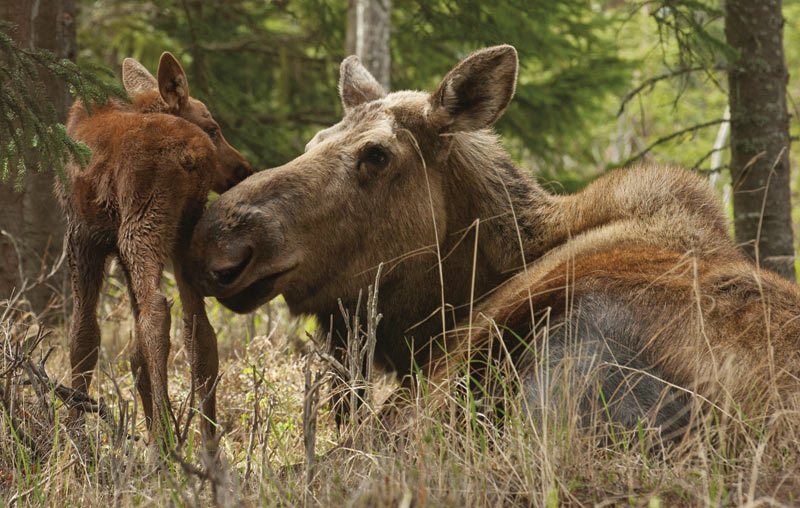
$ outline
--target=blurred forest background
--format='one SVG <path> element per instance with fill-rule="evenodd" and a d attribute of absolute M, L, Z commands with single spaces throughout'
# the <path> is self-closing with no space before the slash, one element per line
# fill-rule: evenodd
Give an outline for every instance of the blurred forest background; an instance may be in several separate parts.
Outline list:
<path fill-rule="evenodd" d="M 741 422 L 725 419 L 695 434 L 685 456 L 655 445 L 642 429 L 612 444 L 603 433 L 576 434 L 578 415 L 542 435 L 511 419 L 494 438 L 436 418 L 423 418 L 413 431 L 420 441 L 396 456 L 363 451 L 335 459 L 312 489 L 313 456 L 348 440 L 339 434 L 331 410 L 321 409 L 315 450 L 313 426 L 320 378 L 311 383 L 313 355 L 295 354 L 309 349 L 314 319 L 291 318 L 280 297 L 248 316 L 235 316 L 210 298 L 206 304 L 218 337 L 224 375 L 218 406 L 227 465 L 209 461 L 200 469 L 191 465 L 204 457 L 190 442 L 160 475 L 151 476 L 145 447 L 128 438 L 146 433 L 127 361 L 133 328 L 123 277 L 112 262 L 100 306 L 103 343 L 95 388 L 118 418 L 119 427 L 88 418 L 97 446 L 96 462 L 83 462 L 84 473 L 71 473 L 79 458 L 57 422 L 62 405 L 45 395 L 21 368 L 43 368 L 52 351 L 53 379 L 68 379 L 67 317 L 71 301 L 62 254 L 63 217 L 51 190 L 69 158 L 86 163 L 88 148 L 68 140 L 63 124 L 76 96 L 89 103 L 119 94 L 122 59 L 133 56 L 154 73 L 162 51 L 172 51 L 187 71 L 191 94 L 207 104 L 226 137 L 260 171 L 297 157 L 314 133 L 342 118 L 337 86 L 341 59 L 354 51 L 389 89 L 432 89 L 460 58 L 488 44 L 513 44 L 520 55 L 520 72 L 516 96 L 496 127 L 516 162 L 556 192 L 575 192 L 607 170 L 643 162 L 678 164 L 706 174 L 731 216 L 731 234 L 763 264 L 794 280 L 800 216 L 800 153 L 800 0 L 146 0 L 0 0 L 0 340 L 4 348 L 0 400 L 14 401 L 23 427 L 5 406 L 0 433 L 0 498 L 7 504 L 46 506 L 296 506 L 316 496 L 322 506 L 411 506 L 426 506 L 426 494 L 436 506 L 596 504 L 638 506 L 712 506 L 797 504 L 800 455 L 794 413 L 782 410 L 769 417 L 743 415 L 741 424 L 759 435 L 728 448 Z M 189 352 L 173 339 L 170 396 L 190 412 Z M 164 272 L 164 295 L 177 295 L 174 277 Z M 178 307 L 173 312 L 173 338 L 179 336 Z M 451 415 L 461 414 L 461 401 L 451 401 Z M 424 404 L 418 414 L 436 414 Z"/>
<path fill-rule="evenodd" d="M 437 0 L 359 0 L 389 8 L 387 75 L 391 89 L 431 89 L 459 58 L 480 47 L 508 42 L 518 49 L 521 67 L 516 97 L 497 127 L 516 161 L 560 192 L 574 192 L 605 170 L 647 160 L 682 165 L 708 174 L 731 212 L 728 72 L 742 53 L 726 42 L 726 3 L 710 0 L 635 1 L 631 0 L 508 0 L 500 2 Z M 15 32 L 6 24 L 1 31 L 20 41 L 51 50 L 53 59 L 34 62 L 57 79 L 52 87 L 40 90 L 25 83 L 38 73 L 47 83 L 48 73 L 34 69 L 28 77 L 9 63 L 3 79 L 2 109 L 8 129 L 0 145 L 3 150 L 0 222 L 10 234 L 51 246 L 56 257 L 61 237 L 57 225 L 61 217 L 49 194 L 54 169 L 58 174 L 64 155 L 80 156 L 80 147 L 70 147 L 58 128 L 31 134 L 35 149 L 26 157 L 14 157 L 14 142 L 25 143 L 14 135 L 15 107 L 25 109 L 32 120 L 63 121 L 70 98 L 64 90 L 92 99 L 116 92 L 102 83 L 118 83 L 122 59 L 132 56 L 154 72 L 160 52 L 168 49 L 180 59 L 188 73 L 192 95 L 206 102 L 229 140 L 260 170 L 282 164 L 297 156 L 316 131 L 337 121 L 342 115 L 336 88 L 339 63 L 345 55 L 356 0 L 152 0 L 13 0 L 0 2 L 0 18 L 21 25 Z M 800 1 L 750 2 L 730 0 L 728 4 L 774 5 L 787 21 L 784 27 L 786 72 L 800 68 Z M 782 207 L 789 213 L 787 192 L 800 190 L 800 149 L 795 142 L 777 191 L 755 204 L 768 212 Z M 6 273 L 0 283 L 4 289 L 20 285 L 15 258 L 8 239 L 1 238 L 0 253 Z M 800 80 L 789 80 L 787 93 L 791 136 L 797 137 Z M 52 14 L 55 26 L 26 31 L 35 6 L 37 18 Z M 768 171 L 787 155 L 785 138 L 782 153 L 763 153 Z M 14 95 L 10 85 L 29 89 L 27 102 Z M 41 252 L 30 264 L 23 269 L 34 275 L 41 265 Z M 5 64 L 15 60 L 5 37 L 2 47 Z M 788 249 L 777 255 L 793 261 L 791 228 Z M 78 63 L 72 68 L 58 67 L 62 57 Z M 56 137 L 49 152 L 42 140 L 49 135 Z M 780 18 L 776 26 L 761 25 L 769 33 L 779 33 Z M 17 229 L 15 216 L 31 224 Z M 800 208 L 794 208 L 794 222 L 800 221 Z M 782 273 L 794 279 L 792 265 Z M 25 170 L 37 166 L 42 174 Z"/>

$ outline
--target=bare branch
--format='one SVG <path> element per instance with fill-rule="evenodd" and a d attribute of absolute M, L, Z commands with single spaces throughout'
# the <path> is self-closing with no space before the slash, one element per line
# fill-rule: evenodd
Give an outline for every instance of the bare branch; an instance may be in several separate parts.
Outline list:
<path fill-rule="evenodd" d="M 707 72 L 712 70 L 717 71 L 727 71 L 727 66 L 720 65 L 711 67 L 701 66 L 679 69 L 671 71 L 649 78 L 644 81 L 637 87 L 623 96 L 617 115 L 620 116 L 624 111 L 625 107 L 631 100 L 645 89 L 649 87 L 653 87 L 657 82 L 674 77 L 691 73 L 704 71 Z"/>
<path fill-rule="evenodd" d="M 645 156 L 647 153 L 655 147 L 668 141 L 685 134 L 707 127 L 720 124 L 729 121 L 724 119 L 720 119 L 712 121 L 696 124 L 662 137 L 656 140 L 634 156 L 629 158 L 619 166 L 624 167 L 629 165 Z"/>

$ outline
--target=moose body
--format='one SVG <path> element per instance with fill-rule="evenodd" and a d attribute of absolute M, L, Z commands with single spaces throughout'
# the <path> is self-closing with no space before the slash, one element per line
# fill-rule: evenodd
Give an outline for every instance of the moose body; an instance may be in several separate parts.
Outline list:
<path fill-rule="evenodd" d="M 73 105 L 67 122 L 68 135 L 92 148 L 92 158 L 87 168 L 68 165 L 69 189 L 57 182 L 56 191 L 67 218 L 67 246 L 74 303 L 70 341 L 73 389 L 88 391 L 100 344 L 100 333 L 96 314 L 106 258 L 116 255 L 126 276 L 135 322 L 135 342 L 131 366 L 151 434 L 160 436 L 170 419 L 166 367 L 170 346 L 170 306 L 159 289 L 164 264 L 171 258 L 183 308 L 183 338 L 192 357 L 192 374 L 204 404 L 202 411 L 213 422 L 215 415 L 214 395 L 208 393 L 216 379 L 218 365 L 215 334 L 206 316 L 202 296 L 189 286 L 184 275 L 183 265 L 194 226 L 204 210 L 209 190 L 223 192 L 253 172 L 244 158 L 226 142 L 205 106 L 189 96 L 185 71 L 171 54 L 165 52 L 160 59 L 157 79 L 133 59 L 123 61 L 123 83 L 133 103 L 114 100 L 94 105 L 91 116 L 80 100 Z M 207 420 L 203 425 L 204 435 L 214 431 Z"/>
<path fill-rule="evenodd" d="M 343 121 L 316 134 L 302 155 L 283 166 L 254 175 L 221 196 L 204 214 L 192 239 L 197 286 L 235 311 L 246 312 L 282 293 L 292 312 L 316 314 L 337 340 L 347 335 L 337 300 L 352 311 L 382 262 L 379 310 L 383 317 L 377 331 L 376 362 L 405 376 L 415 363 L 431 376 L 447 376 L 455 354 L 477 366 L 471 377 L 481 382 L 480 366 L 488 357 L 510 356 L 525 396 L 532 403 L 564 387 L 557 366 L 569 361 L 593 388 L 583 394 L 582 406 L 601 404 L 613 421 L 630 425 L 644 417 L 668 431 L 686 428 L 688 417 L 681 395 L 690 392 L 738 397 L 753 387 L 754 376 L 765 376 L 790 393 L 800 369 L 800 289 L 745 260 L 729 236 L 727 219 L 705 180 L 685 170 L 651 165 L 608 173 L 575 195 L 559 196 L 549 193 L 513 165 L 491 128 L 513 97 L 517 71 L 517 52 L 508 45 L 481 50 L 460 61 L 433 93 L 397 92 L 387 95 L 354 56 L 341 65 L 340 92 L 344 109 Z"/>

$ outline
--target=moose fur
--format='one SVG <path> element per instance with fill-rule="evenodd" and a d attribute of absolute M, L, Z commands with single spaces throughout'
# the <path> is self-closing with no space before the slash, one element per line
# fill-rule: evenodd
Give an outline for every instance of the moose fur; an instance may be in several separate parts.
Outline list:
<path fill-rule="evenodd" d="M 175 57 L 166 51 L 161 57 L 156 79 L 138 62 L 129 58 L 123 62 L 123 84 L 133 104 L 116 100 L 94 105 L 91 116 L 80 100 L 72 106 L 67 123 L 68 135 L 92 148 L 92 159 L 87 168 L 68 165 L 69 188 L 58 183 L 55 188 L 67 219 L 67 243 L 73 299 L 73 309 L 70 348 L 73 388 L 87 392 L 98 356 L 101 335 L 97 319 L 97 304 L 107 257 L 116 256 L 126 276 L 135 322 L 135 345 L 131 359 L 131 366 L 151 434 L 160 435 L 170 418 L 166 368 L 170 345 L 170 305 L 159 289 L 164 264 L 171 258 L 183 308 L 183 337 L 192 358 L 192 374 L 204 405 L 201 409 L 212 422 L 215 417 L 215 398 L 210 391 L 218 373 L 217 340 L 206 316 L 202 297 L 186 281 L 183 266 L 194 226 L 204 209 L 209 189 L 221 193 L 253 172 L 246 160 L 228 144 L 203 103 L 189 96 L 187 77 Z M 210 437 L 214 427 L 204 420 L 203 433 Z"/>
<path fill-rule="evenodd" d="M 509 355 L 521 382 L 524 396 L 533 403 L 564 388 L 556 374 L 561 364 L 572 363 L 589 388 L 580 403 L 583 408 L 602 402 L 612 420 L 629 425 L 644 417 L 670 431 L 687 427 L 688 419 L 682 394 L 695 391 L 706 397 L 726 396 L 753 401 L 753 380 L 769 377 L 773 385 L 796 392 L 800 363 L 800 288 L 746 261 L 728 235 L 728 222 L 706 180 L 684 170 L 661 166 L 644 166 L 610 172 L 575 195 L 554 196 L 513 165 L 491 128 L 514 96 L 518 55 L 510 45 L 480 50 L 461 61 L 432 93 L 406 91 L 386 94 L 354 56 L 341 64 L 340 91 L 345 115 L 341 122 L 316 134 L 302 155 L 283 166 L 254 175 L 227 192 L 208 209 L 196 228 L 192 252 L 203 255 L 193 262 L 197 285 L 233 310 L 246 313 L 281 293 L 294 313 L 316 314 L 324 327 L 332 321 L 334 339 L 346 336 L 337 301 L 353 311 L 361 291 L 373 282 L 379 264 L 383 263 L 375 360 L 384 367 L 409 375 L 413 361 L 431 376 L 448 376 L 453 355 L 469 355 L 476 381 L 488 383 L 479 366 L 494 355 Z"/>

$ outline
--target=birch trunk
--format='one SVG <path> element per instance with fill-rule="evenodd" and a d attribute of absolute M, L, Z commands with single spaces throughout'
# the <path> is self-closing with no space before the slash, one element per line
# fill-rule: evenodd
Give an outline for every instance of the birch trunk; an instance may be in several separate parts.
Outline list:
<path fill-rule="evenodd" d="M 348 55 L 357 55 L 363 64 L 383 87 L 388 92 L 390 88 L 390 73 L 391 59 L 389 41 L 391 22 L 391 0 L 348 0 L 348 20 L 346 38 L 346 51 Z"/>

